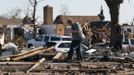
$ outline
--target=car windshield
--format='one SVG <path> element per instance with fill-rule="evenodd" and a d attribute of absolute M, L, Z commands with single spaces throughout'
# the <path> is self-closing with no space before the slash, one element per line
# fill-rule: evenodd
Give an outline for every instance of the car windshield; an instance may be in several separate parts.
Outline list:
<path fill-rule="evenodd" d="M 60 37 L 53 37 L 52 35 L 51 40 L 52 41 L 60 41 Z"/>
<path fill-rule="evenodd" d="M 34 40 L 38 41 L 42 41 L 43 36 L 39 36 Z"/>

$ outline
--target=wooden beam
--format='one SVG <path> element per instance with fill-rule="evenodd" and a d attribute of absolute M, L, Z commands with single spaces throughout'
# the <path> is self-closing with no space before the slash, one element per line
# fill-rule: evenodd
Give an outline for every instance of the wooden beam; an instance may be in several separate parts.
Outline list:
<path fill-rule="evenodd" d="M 41 49 L 44 49 L 44 47 L 37 47 L 39 48 L 35 48 L 31 50 L 27 50 L 27 52 L 20 53 L 15 55 L 9 56 L 12 58 L 13 57 L 22 56 L 20 55 L 28 54 L 32 52 L 37 51 Z"/>
<path fill-rule="evenodd" d="M 31 68 L 26 71 L 28 73 L 37 67 L 46 60 L 44 59 L 46 58 L 43 58 L 41 59 L 32 66 Z"/>
<path fill-rule="evenodd" d="M 58 52 L 53 58 L 55 60 L 60 58 L 63 53 L 62 52 Z"/>
<path fill-rule="evenodd" d="M 25 58 L 39 54 L 45 51 L 51 50 L 55 47 L 52 46 L 52 47 L 46 49 L 43 47 L 37 48 L 25 53 L 19 54 L 15 56 L 11 56 L 10 59 L 10 60 L 15 61 Z"/>

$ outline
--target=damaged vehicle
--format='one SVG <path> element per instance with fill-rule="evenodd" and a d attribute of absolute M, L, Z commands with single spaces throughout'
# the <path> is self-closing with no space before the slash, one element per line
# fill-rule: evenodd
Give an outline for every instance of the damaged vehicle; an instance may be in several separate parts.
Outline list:
<path fill-rule="evenodd" d="M 28 40 L 27 45 L 28 48 L 35 47 L 39 47 L 44 45 L 48 42 L 56 42 L 56 43 L 60 41 L 71 41 L 71 36 L 67 36 L 57 35 L 48 35 L 42 34 L 44 35 L 41 35 L 35 39 Z"/>
<path fill-rule="evenodd" d="M 43 46 L 49 47 L 54 46 L 54 51 L 63 52 L 68 52 L 70 48 L 71 42 L 72 41 L 60 41 L 58 42 L 48 42 Z"/>

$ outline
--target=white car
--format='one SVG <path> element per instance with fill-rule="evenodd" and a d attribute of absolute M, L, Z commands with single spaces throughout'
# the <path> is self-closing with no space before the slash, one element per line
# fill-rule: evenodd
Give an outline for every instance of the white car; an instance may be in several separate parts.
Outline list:
<path fill-rule="evenodd" d="M 47 42 L 45 46 L 47 47 L 54 46 L 54 50 L 60 52 L 68 52 L 70 48 L 71 42 L 72 41 L 60 41 L 58 42 Z"/>
<path fill-rule="evenodd" d="M 70 49 L 71 41 L 62 41 L 58 43 L 55 45 L 55 50 L 57 51 L 64 52 L 68 52 Z"/>
<path fill-rule="evenodd" d="M 38 47 L 42 46 L 46 44 L 46 42 L 53 42 L 66 41 L 71 41 L 72 37 L 71 39 L 71 36 L 67 36 L 57 35 L 40 35 L 38 38 L 34 39 L 28 40 L 27 47 L 29 48 L 34 47 Z"/>

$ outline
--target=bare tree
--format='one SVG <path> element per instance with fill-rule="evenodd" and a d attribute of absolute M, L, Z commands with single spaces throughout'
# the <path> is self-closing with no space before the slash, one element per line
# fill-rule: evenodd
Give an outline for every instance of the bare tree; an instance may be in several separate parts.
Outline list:
<path fill-rule="evenodd" d="M 21 13 L 22 9 L 18 8 L 14 8 L 9 11 L 7 12 L 9 13 L 5 13 L 1 15 L 0 16 L 6 18 L 10 19 L 11 18 L 20 18 L 22 11 Z"/>
<path fill-rule="evenodd" d="M 124 0 L 105 0 L 106 3 L 109 8 L 111 19 L 111 36 L 110 41 L 112 46 L 115 42 L 115 38 L 119 38 L 116 36 L 116 34 L 115 30 L 117 26 L 116 26 L 119 22 L 119 14 L 120 4 L 123 3 Z"/>
<path fill-rule="evenodd" d="M 42 0 L 29 0 L 30 3 L 33 9 L 32 18 L 33 30 L 34 28 L 33 32 L 34 30 L 34 38 L 36 36 L 36 32 L 37 30 L 35 24 L 36 20 L 35 15 L 36 17 L 36 12 L 37 6 L 39 2 L 44 1 Z"/>
<path fill-rule="evenodd" d="M 35 17 L 37 5 L 37 0 L 29 0 L 30 3 L 33 8 L 33 14 L 32 15 L 33 23 L 34 25 L 36 20 Z"/>
<path fill-rule="evenodd" d="M 16 8 L 18 9 L 12 10 L 12 12 L 13 10 L 12 17 L 19 18 L 20 18 L 21 14 L 21 10 L 22 11 L 20 8 Z"/>
<path fill-rule="evenodd" d="M 61 5 L 61 9 L 60 12 L 61 10 L 61 15 L 69 15 L 70 13 L 67 6 L 65 5 Z"/>

